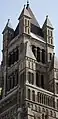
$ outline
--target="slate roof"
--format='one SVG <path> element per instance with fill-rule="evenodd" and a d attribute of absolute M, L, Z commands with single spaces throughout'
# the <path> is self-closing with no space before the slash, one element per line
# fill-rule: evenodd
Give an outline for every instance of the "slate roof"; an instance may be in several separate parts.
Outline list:
<path fill-rule="evenodd" d="M 10 19 L 8 19 L 7 23 L 2 33 L 3 34 L 4 33 L 6 29 L 10 29 L 14 31 L 14 30 L 10 22 Z"/>
<path fill-rule="evenodd" d="M 52 23 L 50 21 L 48 17 L 48 14 L 46 17 L 45 23 L 44 21 L 43 27 L 46 26 L 47 26 L 53 29 Z"/>
<path fill-rule="evenodd" d="M 38 27 L 40 27 L 40 26 L 37 21 L 31 9 L 30 8 L 30 7 L 27 9 L 32 19 L 31 18 L 31 23 Z"/>
<path fill-rule="evenodd" d="M 23 16 L 25 16 L 31 18 L 31 17 L 27 9 L 25 8 L 24 7 L 19 17 L 19 19 Z"/>

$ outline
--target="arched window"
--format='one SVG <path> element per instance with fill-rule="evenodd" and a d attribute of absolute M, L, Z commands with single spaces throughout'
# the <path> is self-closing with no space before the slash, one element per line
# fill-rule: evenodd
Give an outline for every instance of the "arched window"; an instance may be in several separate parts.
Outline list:
<path fill-rule="evenodd" d="M 27 19 L 25 19 L 25 26 L 27 26 Z"/>
<path fill-rule="evenodd" d="M 44 75 L 41 75 L 41 87 L 44 88 Z"/>
<path fill-rule="evenodd" d="M 46 113 L 45 118 L 46 119 L 48 119 L 48 115 Z"/>
<path fill-rule="evenodd" d="M 53 44 L 53 39 L 51 37 L 51 44 Z"/>
<path fill-rule="evenodd" d="M 30 89 L 28 89 L 28 98 L 30 101 Z"/>
<path fill-rule="evenodd" d="M 40 87 L 39 86 L 39 75 L 37 71 L 36 73 L 36 86 Z"/>
<path fill-rule="evenodd" d="M 42 49 L 42 63 L 45 63 L 45 51 L 46 50 Z"/>
<path fill-rule="evenodd" d="M 44 114 L 42 114 L 42 119 L 44 119 Z"/>
<path fill-rule="evenodd" d="M 52 58 L 52 53 L 49 53 L 49 60 L 53 59 Z"/>
<path fill-rule="evenodd" d="M 51 32 L 51 38 L 52 36 L 52 30 Z"/>
<path fill-rule="evenodd" d="M 35 91 L 32 91 L 32 101 L 35 101 Z"/>
<path fill-rule="evenodd" d="M 48 29 L 48 36 L 50 36 L 50 31 Z"/>
<path fill-rule="evenodd" d="M 39 97 L 40 93 L 38 91 L 37 96 L 37 102 L 41 101 L 39 99 Z"/>
<path fill-rule="evenodd" d="M 41 48 L 37 47 L 37 61 L 40 62 L 40 49 Z"/>
<path fill-rule="evenodd" d="M 34 74 L 30 72 L 28 72 L 28 82 L 33 85 L 34 83 Z"/>

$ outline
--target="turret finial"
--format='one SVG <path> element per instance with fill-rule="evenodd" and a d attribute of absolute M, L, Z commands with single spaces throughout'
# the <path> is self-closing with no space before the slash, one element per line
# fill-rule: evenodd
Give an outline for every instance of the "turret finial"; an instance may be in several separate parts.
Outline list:
<path fill-rule="evenodd" d="M 10 19 L 8 19 L 7 23 L 7 27 L 8 26 Z"/>
<path fill-rule="evenodd" d="M 48 15 L 46 15 L 46 18 L 48 18 Z"/>
<path fill-rule="evenodd" d="M 27 0 L 27 10 L 29 7 L 29 0 Z"/>

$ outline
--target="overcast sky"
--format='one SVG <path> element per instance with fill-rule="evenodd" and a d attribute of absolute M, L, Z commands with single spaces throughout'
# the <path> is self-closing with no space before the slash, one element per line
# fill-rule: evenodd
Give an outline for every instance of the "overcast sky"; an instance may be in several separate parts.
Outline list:
<path fill-rule="evenodd" d="M 55 51 L 58 58 L 58 0 L 29 0 L 30 2 L 30 7 L 35 15 L 41 27 L 43 25 L 46 15 L 48 15 L 50 20 L 53 25 L 54 29 L 54 42 L 56 47 L 55 50 Z M 2 42 L 3 40 L 2 36 L 2 32 L 6 24 L 8 19 L 10 18 L 11 20 L 12 25 L 14 29 L 15 29 L 18 22 L 18 18 L 20 14 L 21 10 L 22 11 L 24 5 L 24 3 L 25 5 L 27 0 L 0 0 L 0 62 L 2 59 L 2 52 L 1 54 L 2 46 Z"/>

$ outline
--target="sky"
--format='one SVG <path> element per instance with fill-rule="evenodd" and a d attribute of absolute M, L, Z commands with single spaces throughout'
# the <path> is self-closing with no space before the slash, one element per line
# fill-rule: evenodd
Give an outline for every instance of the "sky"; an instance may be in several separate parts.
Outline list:
<path fill-rule="evenodd" d="M 32 10 L 37 19 L 37 20 L 41 27 L 42 27 L 43 24 L 45 20 L 46 15 L 48 15 L 51 22 L 53 26 L 54 30 L 54 36 L 55 50 L 56 55 L 58 58 L 58 0 L 29 0 L 30 7 Z M 11 23 L 13 28 L 15 29 L 19 21 L 18 20 L 20 14 L 24 6 L 25 3 L 26 5 L 27 1 L 28 0 L 0 0 L 0 63 L 2 59 L 2 47 L 3 37 L 2 32 L 6 24 L 8 19 L 10 19 Z"/>

